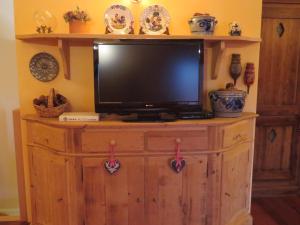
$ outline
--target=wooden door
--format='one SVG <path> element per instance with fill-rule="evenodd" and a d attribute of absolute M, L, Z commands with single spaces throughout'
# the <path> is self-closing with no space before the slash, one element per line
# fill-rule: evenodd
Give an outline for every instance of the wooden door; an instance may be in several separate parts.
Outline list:
<path fill-rule="evenodd" d="M 143 224 L 152 225 L 202 225 L 206 224 L 207 214 L 207 192 L 208 179 L 207 164 L 207 156 L 203 156 L 185 157 L 186 163 L 186 167 L 179 173 L 174 172 L 169 166 L 170 158 L 172 157 L 147 157 L 145 164 L 145 198 L 146 222 Z"/>
<path fill-rule="evenodd" d="M 68 165 L 68 159 L 56 156 L 43 149 L 31 146 L 29 155 L 30 161 L 31 182 L 30 187 L 31 187 L 32 219 L 32 224 L 47 225 L 69 225 L 68 208 L 68 177 L 67 173 Z"/>
<path fill-rule="evenodd" d="M 254 195 L 262 195 L 296 193 L 299 189 L 299 184 L 296 177 L 300 177 L 299 170 L 300 155 L 298 154 L 297 143 L 297 138 L 299 131 L 300 85 L 300 5 L 276 4 L 264 4 L 263 8 L 262 31 L 262 40 L 260 59 L 258 101 L 258 112 L 260 116 L 257 121 L 255 144 L 254 179 Z"/>
<path fill-rule="evenodd" d="M 107 172 L 104 167 L 104 163 L 107 158 L 87 158 L 83 159 L 83 180 L 85 209 L 85 225 L 139 225 L 144 224 L 144 161 L 143 157 L 118 157 L 121 163 L 121 167 L 119 171 L 112 175 Z"/>

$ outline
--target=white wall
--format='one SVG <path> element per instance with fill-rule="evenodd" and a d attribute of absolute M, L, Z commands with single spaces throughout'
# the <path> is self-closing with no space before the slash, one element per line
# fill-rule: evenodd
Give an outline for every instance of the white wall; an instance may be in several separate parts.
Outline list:
<path fill-rule="evenodd" d="M 13 0 L 0 0 L 0 214 L 14 214 L 18 212 L 18 201 L 17 186 L 16 169 L 14 149 L 12 114 L 12 110 L 19 107 L 18 92 L 18 84 L 16 67 L 16 63 L 14 23 L 14 13 Z"/>

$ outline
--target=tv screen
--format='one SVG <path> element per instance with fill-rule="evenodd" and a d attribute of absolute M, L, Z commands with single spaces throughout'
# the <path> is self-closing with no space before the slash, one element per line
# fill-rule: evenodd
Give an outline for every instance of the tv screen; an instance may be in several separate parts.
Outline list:
<path fill-rule="evenodd" d="M 161 112 L 175 112 L 195 108 L 200 109 L 202 104 L 201 98 L 203 74 L 203 45 L 202 41 L 184 40 L 121 40 L 117 41 L 99 41 L 94 43 L 95 84 L 95 106 L 96 112 L 119 113 L 156 111 Z"/>

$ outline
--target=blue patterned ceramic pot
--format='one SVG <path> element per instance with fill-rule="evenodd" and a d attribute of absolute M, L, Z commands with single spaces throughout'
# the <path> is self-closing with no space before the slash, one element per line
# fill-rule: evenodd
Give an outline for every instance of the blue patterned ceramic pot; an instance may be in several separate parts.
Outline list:
<path fill-rule="evenodd" d="M 193 17 L 188 21 L 190 28 L 191 32 L 196 34 L 200 34 L 209 35 L 214 33 L 214 29 L 216 24 L 217 24 L 217 19 L 216 21 L 215 17 L 208 15 L 210 14 L 205 14 L 195 13 Z"/>
<path fill-rule="evenodd" d="M 245 104 L 246 92 L 232 88 L 228 88 L 226 89 L 222 89 L 215 91 L 211 91 L 209 94 L 210 99 L 213 111 L 214 111 L 216 117 L 239 117 L 241 114 L 243 110 Z"/>

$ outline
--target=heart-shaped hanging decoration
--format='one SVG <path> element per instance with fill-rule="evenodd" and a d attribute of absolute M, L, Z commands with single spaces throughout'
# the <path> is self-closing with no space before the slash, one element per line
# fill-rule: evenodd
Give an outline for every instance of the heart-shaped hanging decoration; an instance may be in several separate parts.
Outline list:
<path fill-rule="evenodd" d="M 111 174 L 113 174 L 119 170 L 121 166 L 121 163 L 117 160 L 107 160 L 104 165 L 105 169 Z"/>
<path fill-rule="evenodd" d="M 185 167 L 186 163 L 184 159 L 173 159 L 172 161 L 171 159 L 170 165 L 173 170 L 177 173 L 180 173 L 184 167 Z"/>

